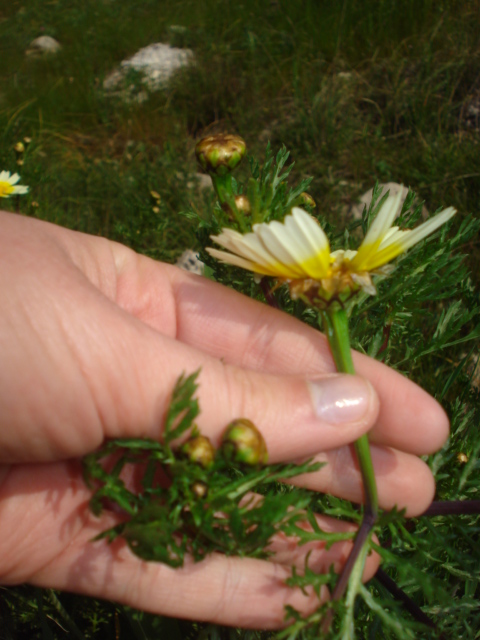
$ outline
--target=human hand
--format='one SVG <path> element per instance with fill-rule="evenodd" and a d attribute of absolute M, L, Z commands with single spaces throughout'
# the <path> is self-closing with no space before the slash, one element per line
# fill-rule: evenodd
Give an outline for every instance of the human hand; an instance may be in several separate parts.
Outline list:
<path fill-rule="evenodd" d="M 441 407 L 421 389 L 385 366 L 357 353 L 354 359 L 359 376 L 337 375 L 324 336 L 290 317 L 207 280 L 151 260 L 108 240 L 76 233 L 32 219 L 1 212 L 0 281 L 4 294 L 0 316 L 0 422 L 0 582 L 7 584 L 26 582 L 110 599 L 153 612 L 246 627 L 271 628 L 283 625 L 285 603 L 307 612 L 319 603 L 316 596 L 287 588 L 284 583 L 292 564 L 303 566 L 307 551 L 314 549 L 309 561 L 319 572 L 341 567 L 352 545 L 340 542 L 327 551 L 322 544 L 298 548 L 279 538 L 274 545 L 277 555 L 268 561 L 211 555 L 199 564 L 188 562 L 181 570 L 139 560 L 122 543 L 90 542 L 94 536 L 117 522 L 112 512 L 95 519 L 88 509 L 89 492 L 84 485 L 78 458 L 100 446 L 105 439 L 125 437 L 161 438 L 163 420 L 175 382 L 180 374 L 199 370 L 200 430 L 215 443 L 230 420 L 245 416 L 253 421 L 265 437 L 271 463 L 314 455 L 329 464 L 302 479 L 304 486 L 359 502 L 363 499 L 360 476 L 349 444 L 369 429 L 381 507 L 405 507 L 409 515 L 421 514 L 433 498 L 434 480 L 428 468 L 417 456 L 437 450 L 448 436 L 448 421 Z M 349 525 L 319 515 L 319 525 L 328 530 L 352 529 Z M 375 573 L 379 558 L 370 556 L 365 571 L 366 580 Z"/>

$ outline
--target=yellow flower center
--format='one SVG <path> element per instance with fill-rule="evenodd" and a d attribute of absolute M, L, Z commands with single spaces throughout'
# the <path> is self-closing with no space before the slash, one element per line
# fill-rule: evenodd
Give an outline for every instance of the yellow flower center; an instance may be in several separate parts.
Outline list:
<path fill-rule="evenodd" d="M 14 187 L 8 182 L 4 181 L 0 181 L 0 197 L 7 197 L 12 193 L 14 192 Z"/>

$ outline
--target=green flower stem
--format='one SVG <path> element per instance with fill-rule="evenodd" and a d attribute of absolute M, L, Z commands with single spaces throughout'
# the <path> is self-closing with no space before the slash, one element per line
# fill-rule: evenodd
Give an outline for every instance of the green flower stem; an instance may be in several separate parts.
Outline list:
<path fill-rule="evenodd" d="M 232 176 L 229 172 L 225 175 L 217 175 L 210 173 L 213 185 L 221 205 L 224 206 L 226 205 L 235 218 L 240 227 L 240 231 L 244 234 L 248 232 L 248 229 L 243 216 L 236 206 L 232 183 Z"/>
<path fill-rule="evenodd" d="M 338 372 L 355 374 L 350 346 L 347 315 L 344 309 L 333 306 L 324 313 L 325 322 L 327 329 L 327 336 Z M 366 500 L 365 512 L 375 519 L 378 513 L 378 499 L 376 483 L 370 449 L 367 435 L 362 435 L 355 443 L 355 450 L 359 463 L 362 476 Z"/>
<path fill-rule="evenodd" d="M 359 438 L 354 445 L 362 476 L 366 501 L 363 518 L 351 552 L 343 569 L 332 594 L 332 600 L 338 600 L 343 597 L 345 591 L 349 586 L 349 595 L 355 591 L 354 585 L 358 583 L 358 573 L 362 574 L 372 530 L 378 514 L 378 499 L 376 483 L 368 438 L 365 434 Z M 333 303 L 323 314 L 329 342 L 338 372 L 355 374 L 350 346 L 347 315 L 344 309 Z M 325 618 L 322 627 L 324 632 L 328 631 L 332 618 L 331 611 Z"/>

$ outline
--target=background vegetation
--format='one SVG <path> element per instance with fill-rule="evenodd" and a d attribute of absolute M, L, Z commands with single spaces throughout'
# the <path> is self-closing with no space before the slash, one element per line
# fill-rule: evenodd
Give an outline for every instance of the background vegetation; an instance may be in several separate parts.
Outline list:
<path fill-rule="evenodd" d="M 31 191 L 21 198 L 1 201 L 3 206 L 72 228 L 118 240 L 155 258 L 173 262 L 185 248 L 198 248 L 195 223 L 178 215 L 181 210 L 208 211 L 214 200 L 213 193 L 199 188 L 193 151 L 196 139 L 209 132 L 234 131 L 245 137 L 249 153 L 261 158 L 268 139 L 275 150 L 284 142 L 293 154 L 295 180 L 314 176 L 310 190 L 322 215 L 340 232 L 357 197 L 378 181 L 397 181 L 413 188 L 431 211 L 450 204 L 459 209 L 457 229 L 469 213 L 479 217 L 480 175 L 480 3 L 476 1 L 368 0 L 269 2 L 126 0 L 14 0 L 0 10 L 0 169 L 19 172 Z M 258 635 L 142 615 L 114 604 L 24 587 L 0 591 L 0 638 L 212 638 L 254 638 Z M 405 589 L 456 638 L 479 638 L 479 517 L 475 516 L 409 522 L 408 536 L 426 541 L 422 551 L 402 548 L 411 574 L 397 577 Z M 436 356 L 423 358 L 401 350 L 405 325 L 398 326 L 391 362 L 441 399 L 453 418 L 453 440 L 433 460 L 441 499 L 471 499 L 479 497 L 478 387 L 475 343 L 446 345 L 455 340 L 449 333 Z M 154 41 L 193 49 L 197 63 L 142 104 L 125 104 L 106 95 L 101 88 L 104 78 L 121 60 Z M 475 235 L 462 248 L 468 254 L 456 271 L 464 304 L 473 310 L 467 322 L 449 325 L 459 338 L 470 336 L 479 322 L 478 303 L 479 241 Z M 431 322 L 417 317 L 414 339 L 442 338 L 438 325 L 453 290 L 445 289 L 442 303 L 425 296 Z M 40 35 L 54 36 L 63 47 L 55 56 L 33 57 L 24 55 L 29 43 Z M 419 575 L 428 570 L 444 583 L 444 592 L 425 596 L 418 588 Z M 388 637 L 375 619 L 366 637 Z M 382 596 L 382 587 L 374 583 L 371 590 Z M 24 140 L 25 152 L 14 150 Z M 385 318 L 377 316 L 378 329 Z"/>

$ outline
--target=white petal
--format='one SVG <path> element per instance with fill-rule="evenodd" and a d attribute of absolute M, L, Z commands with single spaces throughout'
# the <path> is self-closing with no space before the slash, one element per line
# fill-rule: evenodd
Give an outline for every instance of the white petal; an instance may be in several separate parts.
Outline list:
<path fill-rule="evenodd" d="M 371 271 L 376 270 L 389 262 L 432 233 L 453 216 L 456 212 L 453 207 L 450 207 L 413 230 L 398 230 L 388 238 L 387 242 L 382 244 L 377 250 L 370 252 L 362 262 L 356 263 L 354 260 L 351 265 L 359 271 Z"/>
<path fill-rule="evenodd" d="M 213 240 L 233 253 L 218 252 L 216 249 L 211 250 L 218 253 L 210 253 L 223 261 L 252 271 L 258 273 L 280 277 L 287 279 L 294 279 L 304 277 L 303 271 L 295 264 L 287 264 L 278 260 L 278 258 L 267 248 L 256 233 L 250 233 L 243 235 L 235 231 L 228 229 L 223 229 L 219 236 L 212 236 Z"/>
<path fill-rule="evenodd" d="M 272 257 L 265 249 L 260 241 L 253 232 L 243 235 L 236 231 L 229 229 L 223 229 L 219 236 L 212 236 L 211 238 L 226 249 L 253 263 L 263 265 L 269 265 L 272 261 Z"/>
<path fill-rule="evenodd" d="M 296 207 L 285 219 L 284 223 L 274 222 L 266 224 L 255 225 L 254 232 L 259 235 L 264 246 L 276 259 L 280 263 L 288 267 L 294 273 L 296 278 L 303 278 L 308 277 L 318 279 L 325 277 L 329 270 L 329 245 L 326 236 L 317 221 L 307 213 Z"/>
<path fill-rule="evenodd" d="M 236 255 L 212 248 L 208 247 L 206 250 L 211 256 L 219 260 L 224 263 L 229 264 L 243 268 L 252 271 L 256 271 L 256 265 Z"/>
<path fill-rule="evenodd" d="M 312 251 L 316 252 L 320 249 L 329 248 L 329 242 L 325 233 L 316 219 L 305 211 L 297 206 L 292 209 L 291 215 L 286 218 L 285 222 L 287 227 L 293 228 L 293 222 L 295 222 L 297 228 L 307 242 L 311 245 Z"/>
<path fill-rule="evenodd" d="M 280 262 L 277 258 L 262 241 L 263 240 L 253 233 L 245 235 L 242 240 L 238 245 L 239 252 L 246 257 L 262 265 L 271 267 L 278 264 Z M 281 263 L 287 267 L 288 263 Z"/>
<path fill-rule="evenodd" d="M 378 252 L 393 244 L 398 242 L 402 242 L 402 239 L 405 234 L 411 233 L 411 230 L 407 229 L 405 230 L 401 230 L 397 227 L 392 227 L 386 234 L 380 244 L 377 251 Z"/>
<path fill-rule="evenodd" d="M 228 254 L 215 249 L 208 252 L 224 261 L 260 273 L 288 279 L 315 278 L 320 280 L 328 275 L 330 267 L 329 245 L 327 237 L 316 220 L 302 209 L 294 208 L 283 223 L 276 221 L 254 225 L 253 232 L 243 235 L 230 229 L 225 229 L 217 236 L 211 236 L 214 241 L 235 255 L 235 261 Z"/>
<path fill-rule="evenodd" d="M 444 210 L 432 218 L 431 218 L 416 228 L 407 233 L 399 240 L 402 245 L 402 251 L 405 251 L 425 238 L 432 233 L 455 215 L 456 211 L 453 207 L 449 207 Z"/>
<path fill-rule="evenodd" d="M 293 278 L 303 278 L 307 277 L 319 279 L 327 276 L 330 264 L 328 240 L 318 222 L 305 211 L 296 207 L 283 223 L 275 221 L 253 226 L 254 233 L 258 235 L 267 251 L 274 257 L 277 262 L 287 268 Z"/>
<path fill-rule="evenodd" d="M 287 229 L 296 230 L 297 237 L 302 240 L 305 247 L 310 247 L 310 254 L 315 256 L 317 264 L 317 269 L 323 273 L 327 273 L 329 268 L 330 261 L 329 257 L 330 251 L 330 247 L 328 239 L 325 233 L 316 219 L 300 208 L 296 207 L 292 209 L 292 213 L 285 221 Z M 312 274 L 312 277 L 318 277 L 317 274 Z"/>
<path fill-rule="evenodd" d="M 403 186 L 401 187 L 395 196 L 389 196 L 385 201 L 368 231 L 361 246 L 364 244 L 374 244 L 378 239 L 382 239 L 386 232 L 391 227 L 398 212 L 403 192 Z"/>
<path fill-rule="evenodd" d="M 266 250 L 274 257 L 276 261 L 286 265 L 299 265 L 304 257 L 297 255 L 295 244 L 290 241 L 288 232 L 284 224 L 277 221 L 273 221 L 268 224 L 260 224 L 255 230 Z M 301 271 L 299 268 L 299 277 L 301 277 Z"/>
<path fill-rule="evenodd" d="M 1 171 L 0 174 L 0 181 L 8 182 L 10 177 L 10 172 L 5 171 Z"/>
<path fill-rule="evenodd" d="M 15 173 L 16 174 L 11 175 L 8 181 L 11 185 L 15 185 L 20 179 L 20 178 L 19 174 Z"/>
<path fill-rule="evenodd" d="M 218 244 L 231 251 L 236 251 L 238 246 L 242 239 L 242 234 L 236 231 L 230 229 L 224 228 L 219 236 L 211 236 L 211 239 L 215 241 Z"/>

